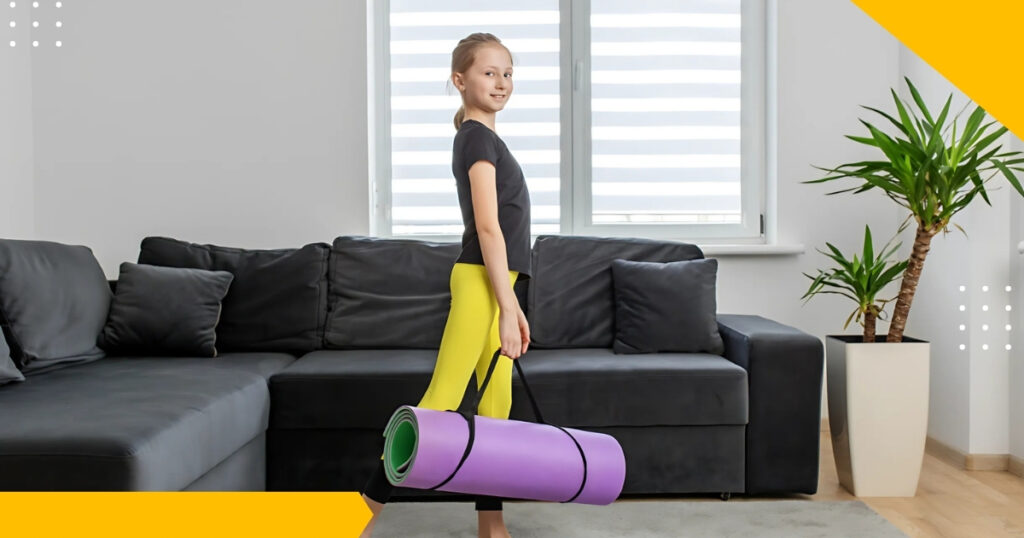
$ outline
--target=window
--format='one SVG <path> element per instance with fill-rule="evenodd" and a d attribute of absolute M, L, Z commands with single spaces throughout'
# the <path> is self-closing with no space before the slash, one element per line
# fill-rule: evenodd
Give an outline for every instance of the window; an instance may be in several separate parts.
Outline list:
<path fill-rule="evenodd" d="M 500 4 L 463 0 L 389 0 L 376 4 L 374 96 L 376 114 L 375 235 L 458 241 L 463 229 L 451 166 L 454 115 L 462 100 L 449 81 L 451 52 L 460 39 L 474 32 L 489 32 L 500 38 L 513 54 L 515 90 L 506 108 L 498 113 L 497 130 L 521 164 L 531 195 L 532 233 L 672 238 L 690 241 L 762 243 L 764 206 L 766 13 L 763 0 L 530 0 Z"/>

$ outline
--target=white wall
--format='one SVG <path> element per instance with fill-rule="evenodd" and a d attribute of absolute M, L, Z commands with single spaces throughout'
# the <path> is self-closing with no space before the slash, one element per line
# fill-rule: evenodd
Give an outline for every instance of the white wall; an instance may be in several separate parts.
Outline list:
<path fill-rule="evenodd" d="M 931 341 L 931 394 L 928 435 L 967 454 L 1024 454 L 1020 439 L 1011 447 L 1011 430 L 1018 438 L 1024 436 L 1024 418 L 1020 411 L 1020 392 L 1024 387 L 1019 363 L 1022 351 L 1020 301 L 1024 281 L 1017 245 L 1024 237 L 1021 221 L 1022 197 L 1000 173 L 986 183 L 991 207 L 978 197 L 966 208 L 952 218 L 949 235 L 934 237 L 909 319 L 910 335 L 918 335 Z M 901 67 L 936 114 L 949 94 L 953 95 L 952 111 L 961 111 L 968 98 L 914 53 L 901 45 Z M 1020 141 L 1008 134 L 1000 143 L 1008 150 Z M 963 114 L 957 124 L 961 127 L 973 108 L 973 103 Z M 913 240 L 912 229 L 903 234 L 908 243 Z M 967 237 L 951 224 L 958 224 L 967 232 Z M 1014 407 L 1011 397 L 1016 391 L 1018 403 Z M 909 91 L 903 90 L 904 98 L 910 99 Z M 1016 310 L 1006 311 L 1007 304 Z M 1007 332 L 1007 323 L 1014 329 Z"/>
<path fill-rule="evenodd" d="M 1008 401 L 1009 407 L 1009 454 L 1024 461 L 1024 300 L 1024 255 L 1015 249 L 1010 257 L 1010 278 L 1013 288 L 1011 299 L 1014 308 L 1010 323 L 1014 329 L 1011 333 L 1009 341 L 1013 348 L 1009 358 L 1009 377 L 1010 392 Z M 1010 196 L 1011 200 L 1010 238 L 1011 242 L 1024 242 L 1024 200 L 1019 196 Z M 1010 150 L 1024 152 L 1024 144 L 1019 137 L 1011 136 Z M 1024 180 L 1024 174 L 1017 174 L 1018 179 Z"/>
<path fill-rule="evenodd" d="M 364 2 L 349 1 L 187 0 L 138 2 L 99 0 L 64 3 L 63 48 L 45 51 L 33 70 L 36 138 L 36 232 L 40 238 L 91 245 L 108 277 L 116 278 L 119 262 L 136 260 L 140 240 L 147 235 L 165 235 L 192 241 L 255 248 L 288 247 L 368 230 L 366 71 Z"/>
<path fill-rule="evenodd" d="M 257 0 L 126 2 L 99 0 L 65 4 L 64 48 L 47 52 L 33 67 L 36 136 L 35 231 L 40 238 L 91 245 L 109 278 L 116 277 L 119 262 L 136 260 L 140 239 L 155 234 L 248 248 L 295 246 L 311 241 L 330 241 L 339 234 L 369 233 L 365 2 L 316 0 L 288 3 Z M 880 193 L 824 195 L 852 184 L 803 185 L 801 181 L 822 177 L 811 165 L 834 165 L 871 156 L 871 150 L 842 137 L 861 132 L 859 105 L 887 106 L 889 89 L 899 83 L 899 42 L 846 0 L 786 0 L 778 2 L 778 229 L 781 243 L 804 243 L 807 253 L 797 256 L 733 256 L 720 258 L 719 312 L 760 314 L 822 337 L 839 332 L 854 304 L 841 296 L 821 295 L 805 305 L 799 300 L 810 281 L 800 274 L 829 266 L 829 259 L 815 251 L 829 241 L 848 253 L 860 249 L 864 224 L 870 224 L 880 245 L 894 232 L 899 208 Z"/>
<path fill-rule="evenodd" d="M 31 72 L 32 50 L 28 39 L 31 18 L 29 3 L 21 2 L 13 9 L 3 5 L 3 13 L 7 16 L 2 19 L 5 39 L 0 40 L 0 237 L 23 239 L 33 239 L 33 137 Z M 18 25 L 13 29 L 9 27 L 10 20 Z M 8 43 L 13 40 L 16 45 L 12 48 Z"/>

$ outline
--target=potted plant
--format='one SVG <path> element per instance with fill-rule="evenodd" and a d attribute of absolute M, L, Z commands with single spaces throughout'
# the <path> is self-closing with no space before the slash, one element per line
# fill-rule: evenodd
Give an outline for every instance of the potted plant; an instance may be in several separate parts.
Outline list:
<path fill-rule="evenodd" d="M 912 82 L 905 78 L 916 108 L 903 100 L 891 89 L 897 116 L 866 106 L 898 129 L 892 136 L 861 119 L 870 136 L 846 136 L 851 140 L 880 149 L 884 159 L 843 164 L 832 168 L 816 167 L 829 173 L 826 177 L 802 183 L 818 183 L 849 178 L 863 181 L 860 186 L 827 193 L 831 195 L 852 191 L 856 194 L 877 188 L 910 212 L 899 231 L 913 218 L 917 225 L 915 240 L 908 259 L 895 271 L 885 265 L 885 255 L 875 259 L 868 250 L 870 236 L 866 234 L 865 259 L 858 268 L 834 251 L 842 270 L 818 275 L 805 297 L 823 291 L 824 285 L 856 281 L 864 290 L 851 296 L 865 315 L 864 336 L 827 335 L 826 344 L 829 420 L 839 482 L 857 496 L 914 496 L 918 483 L 927 429 L 929 366 L 929 342 L 904 336 L 904 330 L 931 240 L 940 230 L 947 234 L 951 218 L 980 195 L 991 206 L 984 184 L 1000 174 L 1024 197 L 1024 190 L 1011 170 L 1022 170 L 1018 152 L 1000 152 L 1001 146 L 990 147 L 1008 130 L 1001 126 L 988 133 L 995 121 L 985 122 L 986 112 L 978 105 L 959 129 L 957 121 L 962 111 L 948 123 L 951 94 L 937 117 L 932 115 Z M 878 317 L 881 312 L 868 292 L 885 286 L 884 278 L 902 271 L 902 280 L 885 340 L 868 334 L 869 313 Z"/>

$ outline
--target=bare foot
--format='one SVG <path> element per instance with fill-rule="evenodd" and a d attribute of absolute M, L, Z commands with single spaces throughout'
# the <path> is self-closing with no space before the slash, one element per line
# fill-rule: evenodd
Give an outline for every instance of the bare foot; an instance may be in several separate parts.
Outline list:
<path fill-rule="evenodd" d="M 363 493 L 362 497 L 364 501 L 370 509 L 373 515 L 362 532 L 359 538 L 371 538 L 373 529 L 376 520 L 382 510 L 384 505 L 370 499 Z"/>
<path fill-rule="evenodd" d="M 494 511 L 482 510 L 478 512 L 479 529 L 478 530 L 478 538 L 511 538 L 503 520 L 503 511 L 499 510 Z"/>

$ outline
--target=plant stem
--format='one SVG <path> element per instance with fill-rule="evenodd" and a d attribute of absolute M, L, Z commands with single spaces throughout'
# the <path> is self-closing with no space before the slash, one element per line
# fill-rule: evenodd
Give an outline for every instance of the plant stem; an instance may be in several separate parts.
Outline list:
<path fill-rule="evenodd" d="M 887 342 L 902 342 L 903 335 L 908 315 L 916 290 L 932 238 L 943 227 L 942 222 L 931 229 L 923 227 L 919 219 L 918 226 L 912 251 L 904 275 L 887 337 Z"/>
<path fill-rule="evenodd" d="M 876 316 L 870 307 L 865 313 L 864 324 L 863 342 L 868 343 L 875 343 L 876 325 Z"/>

